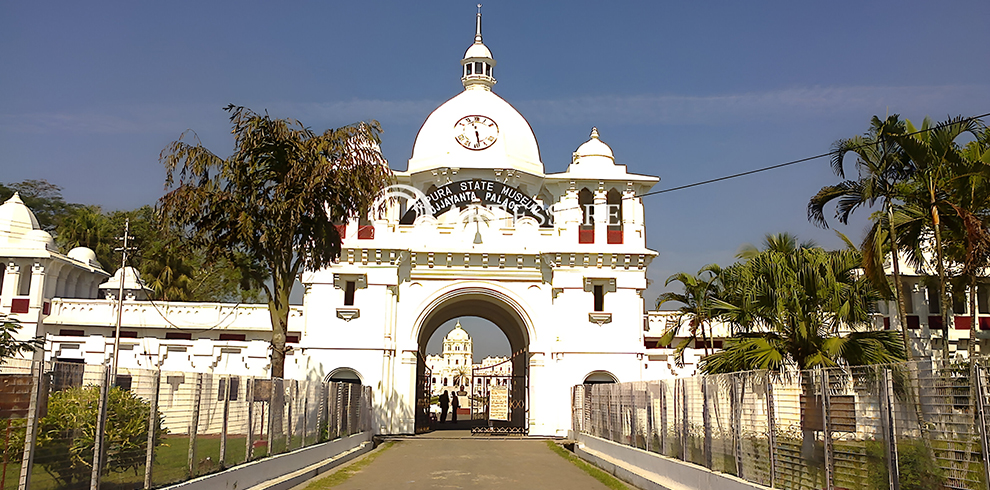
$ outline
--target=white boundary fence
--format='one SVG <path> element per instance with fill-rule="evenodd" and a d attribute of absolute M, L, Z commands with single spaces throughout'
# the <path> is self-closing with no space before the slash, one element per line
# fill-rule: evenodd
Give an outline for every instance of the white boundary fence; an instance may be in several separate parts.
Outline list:
<path fill-rule="evenodd" d="M 4 438 L 2 490 L 53 490 L 95 488 L 122 490 L 160 487 L 268 456 L 371 430 L 371 388 L 347 383 L 261 378 L 215 374 L 120 368 L 113 388 L 109 391 L 107 408 L 99 401 L 109 375 L 105 366 L 58 362 L 37 362 L 13 359 L 0 366 L 0 438 Z M 106 430 L 96 438 L 97 417 L 106 413 Z M 94 455 L 102 455 L 101 471 L 93 475 Z M 157 423 L 162 430 L 151 430 Z"/>
<path fill-rule="evenodd" d="M 793 372 L 775 378 L 762 371 L 655 381 L 575 386 L 572 391 L 573 430 L 687 462 L 773 488 L 798 489 L 852 489 L 911 488 L 988 489 L 988 462 L 989 396 L 988 360 L 982 359 L 972 363 L 952 364 L 929 360 L 891 365 Z"/>

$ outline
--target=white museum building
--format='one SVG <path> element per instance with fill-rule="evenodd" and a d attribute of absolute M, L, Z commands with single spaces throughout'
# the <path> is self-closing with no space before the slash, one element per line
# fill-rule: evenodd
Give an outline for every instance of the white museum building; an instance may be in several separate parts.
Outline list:
<path fill-rule="evenodd" d="M 533 435 L 565 435 L 571 424 L 570 387 L 586 382 L 633 381 L 691 373 L 670 364 L 669 349 L 648 342 L 670 315 L 646 311 L 643 294 L 648 285 L 646 269 L 658 253 L 646 247 L 643 201 L 638 197 L 658 183 L 658 177 L 629 173 L 595 129 L 573 153 L 564 173 L 546 173 L 536 136 L 524 116 L 494 92 L 496 61 L 482 40 L 479 13 L 475 39 L 460 62 L 463 90 L 428 115 L 416 138 L 407 170 L 394 172 L 398 185 L 393 187 L 386 211 L 348 222 L 339 261 L 331 267 L 303 273 L 303 304 L 290 310 L 286 377 L 349 380 L 372 387 L 378 433 L 409 434 L 421 429 L 433 382 L 426 350 L 428 341 L 445 322 L 462 317 L 481 317 L 495 324 L 505 335 L 511 350 L 510 424 Z M 45 335 L 47 358 L 100 365 L 112 355 L 117 310 L 116 289 L 122 279 L 126 290 L 121 316 L 120 366 L 262 376 L 269 372 L 270 323 L 266 305 L 152 302 L 147 300 L 135 272 L 111 276 L 89 249 L 77 248 L 62 254 L 17 195 L 0 206 L 0 258 L 4 263 L 0 312 L 12 314 L 23 324 L 22 335 Z"/>

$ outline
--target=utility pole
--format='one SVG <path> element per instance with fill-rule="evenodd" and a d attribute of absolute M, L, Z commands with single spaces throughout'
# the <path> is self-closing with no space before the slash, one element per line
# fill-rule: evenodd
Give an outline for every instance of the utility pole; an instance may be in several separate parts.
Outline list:
<path fill-rule="evenodd" d="M 105 437 L 108 407 L 108 398 L 110 387 L 116 384 L 117 366 L 119 358 L 119 343 L 123 304 L 124 284 L 126 276 L 126 269 L 128 246 L 128 240 L 134 238 L 129 236 L 129 219 L 125 219 L 124 237 L 117 237 L 123 241 L 123 246 L 114 250 L 122 252 L 121 267 L 119 271 L 119 283 L 117 303 L 117 315 L 113 351 L 109 373 L 104 365 L 103 378 L 98 409 L 97 426 L 94 441 L 94 454 L 90 486 L 90 490 L 99 490 L 101 485 L 102 472 L 106 457 L 106 441 Z"/>
<path fill-rule="evenodd" d="M 134 239 L 129 234 L 129 217 L 125 221 L 125 228 L 123 236 L 117 238 L 123 241 L 122 247 L 115 248 L 115 251 L 122 251 L 121 266 L 121 274 L 119 283 L 117 316 L 115 330 L 113 354 L 110 379 L 112 383 L 116 384 L 116 380 L 118 367 L 120 331 L 122 320 L 124 285 L 126 274 L 127 253 L 130 249 L 128 246 L 129 239 Z"/>

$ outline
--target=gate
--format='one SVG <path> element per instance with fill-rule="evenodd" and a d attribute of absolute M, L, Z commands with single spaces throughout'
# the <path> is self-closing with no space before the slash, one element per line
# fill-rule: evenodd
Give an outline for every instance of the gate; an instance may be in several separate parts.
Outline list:
<path fill-rule="evenodd" d="M 525 372 L 521 374 L 512 372 L 513 362 L 519 356 L 526 360 L 526 351 L 520 351 L 501 363 L 472 369 L 471 418 L 481 423 L 472 426 L 471 434 L 519 434 L 524 435 L 528 433 L 528 378 Z"/>
<path fill-rule="evenodd" d="M 415 432 L 417 434 L 428 432 L 432 429 L 432 423 L 430 411 L 432 392 L 432 373 L 423 356 L 420 352 L 417 361 L 423 368 L 422 374 L 417 378 L 416 387 L 416 399 Z"/>

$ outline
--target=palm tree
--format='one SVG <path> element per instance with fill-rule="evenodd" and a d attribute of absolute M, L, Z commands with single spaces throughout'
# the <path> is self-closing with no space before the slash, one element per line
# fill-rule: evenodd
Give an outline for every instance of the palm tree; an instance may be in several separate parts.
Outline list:
<path fill-rule="evenodd" d="M 739 254 L 741 261 L 727 268 L 722 276 L 725 292 L 718 306 L 722 318 L 736 325 L 741 331 L 727 341 L 726 348 L 705 358 L 700 366 L 703 373 L 716 374 L 748 370 L 768 370 L 779 375 L 791 367 L 803 370 L 819 367 L 849 366 L 895 362 L 905 359 L 904 344 L 895 332 L 864 329 L 872 324 L 871 315 L 880 296 L 869 280 L 858 272 L 862 255 L 853 247 L 847 250 L 827 251 L 810 242 L 799 244 L 791 234 L 767 235 L 764 250 L 748 249 Z"/>
<path fill-rule="evenodd" d="M 948 340 L 948 331 L 951 320 L 951 303 L 948 293 L 942 238 L 943 228 L 939 206 L 946 203 L 946 188 L 956 175 L 965 158 L 956 140 L 965 133 L 978 137 L 983 126 L 980 121 L 958 116 L 933 126 L 929 117 L 923 120 L 921 128 L 916 128 L 909 120 L 905 121 L 907 133 L 890 135 L 910 159 L 914 170 L 911 179 L 921 192 L 915 194 L 916 199 L 922 200 L 926 208 L 934 237 L 934 252 L 936 260 L 936 268 L 939 280 L 943 336 L 942 348 L 944 358 L 948 358 L 949 351 Z"/>
<path fill-rule="evenodd" d="M 954 261 L 963 264 L 959 277 L 965 281 L 965 285 L 958 289 L 969 289 L 970 335 L 968 346 L 968 358 L 973 358 L 978 340 L 977 335 L 979 329 L 977 312 L 978 279 L 990 261 L 990 232 L 987 225 L 990 218 L 990 149 L 990 128 L 983 127 L 976 138 L 960 150 L 962 161 L 956 170 L 958 175 L 949 181 L 947 201 L 961 223 L 949 229 L 951 235 L 958 235 L 954 241 L 958 244 L 948 249 L 957 251 L 952 256 Z"/>
<path fill-rule="evenodd" d="M 700 330 L 704 346 L 705 357 L 709 355 L 709 344 L 706 332 L 706 324 L 710 323 L 715 317 L 713 310 L 716 300 L 721 293 L 721 287 L 718 279 L 722 269 L 716 264 L 710 264 L 701 268 L 695 276 L 683 272 L 672 275 L 665 281 L 665 287 L 676 281 L 681 283 L 683 287 L 683 293 L 666 292 L 660 295 L 657 301 L 657 308 L 668 302 L 678 302 L 684 304 L 677 310 L 679 314 L 677 323 L 666 330 L 661 337 L 660 344 L 665 345 L 670 344 L 682 325 L 687 323 L 689 330 L 689 336 L 675 348 L 675 358 L 678 365 L 683 365 L 684 350 L 696 339 Z"/>
<path fill-rule="evenodd" d="M 859 178 L 855 180 L 846 180 L 838 184 L 824 187 L 808 203 L 808 220 L 820 226 L 829 227 L 824 215 L 825 206 L 836 200 L 836 220 L 846 225 L 851 214 L 861 206 L 873 207 L 879 200 L 882 212 L 874 217 L 874 229 L 870 234 L 874 237 L 887 236 L 891 245 L 896 244 L 896 232 L 891 219 L 901 183 L 911 175 L 910 162 L 889 135 L 904 134 L 905 123 L 896 115 L 890 115 L 884 121 L 875 116 L 866 135 L 840 140 L 834 143 L 831 155 L 831 166 L 836 175 L 845 180 L 844 156 L 852 152 L 858 157 L 855 164 Z M 905 346 L 910 346 L 906 327 L 906 310 L 897 246 L 890 246 L 894 291 L 899 325 Z M 889 290 L 882 264 L 883 254 L 868 255 L 882 260 L 863 264 L 867 273 L 886 294 Z M 887 225 L 884 234 L 878 234 L 877 225 L 885 221 Z M 909 358 L 912 352 L 907 349 Z"/>

